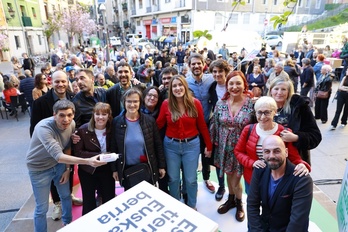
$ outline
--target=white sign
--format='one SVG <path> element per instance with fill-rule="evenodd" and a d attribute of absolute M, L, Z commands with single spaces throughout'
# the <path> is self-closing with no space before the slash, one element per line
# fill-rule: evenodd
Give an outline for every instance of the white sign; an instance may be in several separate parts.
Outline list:
<path fill-rule="evenodd" d="M 338 222 L 339 231 L 342 232 L 347 232 L 348 230 L 348 162 L 347 164 L 344 176 L 342 182 L 339 198 L 337 204 L 336 210 Z"/>
<path fill-rule="evenodd" d="M 213 232 L 218 231 L 218 224 L 184 204 L 178 201 L 162 191 L 144 181 L 106 203 L 68 225 L 59 230 L 59 232 L 84 231 L 99 232 L 107 231 L 108 232 L 117 232 L 126 231 L 133 232 L 137 231 L 142 232 L 158 231 L 175 232 Z"/>

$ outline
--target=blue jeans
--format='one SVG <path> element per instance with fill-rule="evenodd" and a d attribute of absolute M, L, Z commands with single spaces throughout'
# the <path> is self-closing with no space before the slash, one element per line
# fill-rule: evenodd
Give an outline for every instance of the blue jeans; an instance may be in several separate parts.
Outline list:
<path fill-rule="evenodd" d="M 198 137 L 188 142 L 183 142 L 181 143 L 170 139 L 166 136 L 164 139 L 164 149 L 167 165 L 167 172 L 169 177 L 169 181 L 168 183 L 170 195 L 176 199 L 180 201 L 180 170 L 182 164 L 184 175 L 183 174 L 186 188 L 186 192 L 188 197 L 188 206 L 195 208 L 197 200 L 197 174 L 198 162 L 200 151 L 200 142 Z"/>
<path fill-rule="evenodd" d="M 36 204 L 34 216 L 34 224 L 35 232 L 47 232 L 47 227 L 46 214 L 48 210 L 49 204 L 49 198 L 50 186 L 52 179 L 57 189 L 61 200 L 62 208 L 62 220 L 63 224 L 69 224 L 72 220 L 72 208 L 71 195 L 69 185 L 69 181 L 64 184 L 60 184 L 59 182 L 62 175 L 66 169 L 66 164 L 57 164 L 57 165 L 49 169 L 42 171 L 29 171 L 29 174 L 35 199 Z"/>

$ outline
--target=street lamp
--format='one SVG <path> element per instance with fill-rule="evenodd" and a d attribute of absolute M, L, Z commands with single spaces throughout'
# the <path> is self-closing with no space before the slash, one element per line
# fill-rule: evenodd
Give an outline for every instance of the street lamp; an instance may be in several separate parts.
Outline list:
<path fill-rule="evenodd" d="M 109 36 L 108 29 L 106 23 L 106 8 L 104 4 L 100 4 L 99 9 L 101 12 L 103 16 L 103 24 L 104 28 L 106 31 L 106 62 L 107 64 L 110 60 L 109 42 Z"/>

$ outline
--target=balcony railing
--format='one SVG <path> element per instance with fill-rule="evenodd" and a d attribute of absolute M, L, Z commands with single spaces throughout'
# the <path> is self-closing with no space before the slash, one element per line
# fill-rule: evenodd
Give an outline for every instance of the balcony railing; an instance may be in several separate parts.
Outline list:
<path fill-rule="evenodd" d="M 31 27 L 32 26 L 32 22 L 30 17 L 24 16 L 22 16 L 22 18 L 23 26 L 27 27 Z"/>
<path fill-rule="evenodd" d="M 150 7 L 146 7 L 146 13 L 151 13 L 152 12 L 151 5 Z"/>

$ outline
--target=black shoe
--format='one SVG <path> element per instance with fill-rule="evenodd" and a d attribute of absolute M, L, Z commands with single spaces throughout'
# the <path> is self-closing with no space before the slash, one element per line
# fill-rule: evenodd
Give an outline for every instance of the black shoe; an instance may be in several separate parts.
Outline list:
<path fill-rule="evenodd" d="M 233 193 L 232 195 L 230 194 L 227 201 L 224 204 L 220 205 L 217 211 L 220 214 L 224 214 L 226 213 L 231 209 L 236 207 L 236 203 L 235 196 Z"/>
<path fill-rule="evenodd" d="M 223 197 L 225 192 L 225 188 L 223 187 L 219 187 L 217 193 L 216 191 L 215 197 L 216 201 L 221 201 L 221 200 Z"/>
<path fill-rule="evenodd" d="M 187 205 L 188 200 L 188 196 L 187 193 L 183 193 L 182 196 L 183 199 L 185 204 Z"/>
<path fill-rule="evenodd" d="M 327 121 L 322 121 L 322 124 L 326 124 Z"/>

